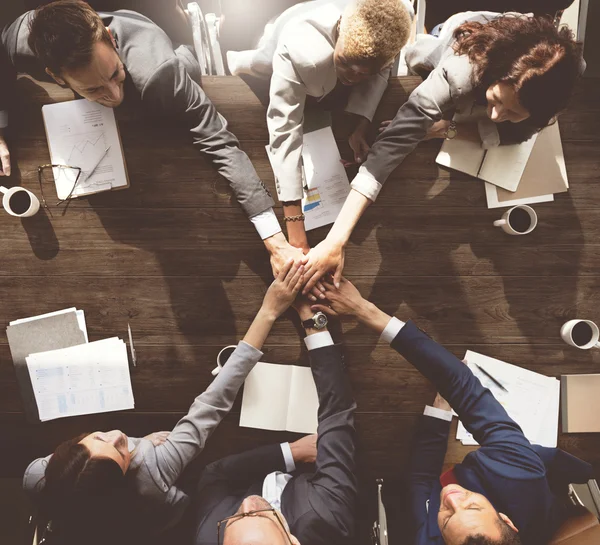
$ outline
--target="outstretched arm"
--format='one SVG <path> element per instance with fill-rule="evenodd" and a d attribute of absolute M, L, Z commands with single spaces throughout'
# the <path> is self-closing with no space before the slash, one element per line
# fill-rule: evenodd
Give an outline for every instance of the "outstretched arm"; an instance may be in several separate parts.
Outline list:
<path fill-rule="evenodd" d="M 254 366 L 262 355 L 261 348 L 277 318 L 291 305 L 300 289 L 303 279 L 303 267 L 290 261 L 268 289 L 261 307 L 245 336 L 215 379 L 203 394 L 197 397 L 186 416 L 179 421 L 164 444 L 156 447 L 156 455 L 159 469 L 166 484 L 170 486 L 175 482 L 185 468 L 203 449 L 208 438 L 231 408 L 239 389 Z"/>

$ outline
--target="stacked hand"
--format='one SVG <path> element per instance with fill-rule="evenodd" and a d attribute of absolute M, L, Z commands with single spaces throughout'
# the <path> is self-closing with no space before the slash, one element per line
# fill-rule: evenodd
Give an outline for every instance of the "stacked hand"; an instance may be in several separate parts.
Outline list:
<path fill-rule="evenodd" d="M 291 306 L 304 283 L 304 267 L 301 263 L 290 258 L 282 267 L 277 276 L 268 289 L 265 295 L 263 302 L 262 309 L 274 319 L 279 317 Z"/>
<path fill-rule="evenodd" d="M 344 246 L 326 238 L 316 246 L 310 250 L 305 268 L 306 285 L 303 290 L 303 294 L 307 294 L 316 287 L 318 282 L 328 273 L 333 274 L 333 284 L 337 287 L 341 281 L 344 264 L 345 250 Z"/>
<path fill-rule="evenodd" d="M 356 287 L 349 281 L 342 277 L 339 284 L 339 288 L 336 288 L 330 281 L 323 281 L 323 285 L 325 289 L 324 294 L 327 300 L 328 305 L 321 303 L 312 306 L 312 311 L 320 311 L 332 316 L 348 315 L 349 316 L 359 316 L 365 309 L 368 303 L 362 296 Z"/>

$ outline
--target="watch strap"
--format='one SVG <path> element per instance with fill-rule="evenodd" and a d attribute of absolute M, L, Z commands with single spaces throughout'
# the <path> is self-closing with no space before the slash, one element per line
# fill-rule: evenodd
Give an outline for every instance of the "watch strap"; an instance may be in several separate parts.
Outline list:
<path fill-rule="evenodd" d="M 302 321 L 302 325 L 304 329 L 311 328 L 315 328 L 315 323 L 314 318 L 310 317 L 312 318 Z"/>

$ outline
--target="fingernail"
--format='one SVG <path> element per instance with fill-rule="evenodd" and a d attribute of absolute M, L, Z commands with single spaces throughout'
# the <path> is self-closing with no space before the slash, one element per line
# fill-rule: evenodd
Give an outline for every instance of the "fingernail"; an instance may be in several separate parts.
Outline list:
<path fill-rule="evenodd" d="M 335 286 L 338 290 L 340 286 L 340 284 L 341 283 L 337 282 L 336 281 Z"/>
<path fill-rule="evenodd" d="M 320 299 L 325 299 L 325 296 L 322 292 L 319 296 Z"/>
<path fill-rule="evenodd" d="M 313 295 L 309 295 L 309 299 L 312 301 L 316 301 L 317 300 Z"/>

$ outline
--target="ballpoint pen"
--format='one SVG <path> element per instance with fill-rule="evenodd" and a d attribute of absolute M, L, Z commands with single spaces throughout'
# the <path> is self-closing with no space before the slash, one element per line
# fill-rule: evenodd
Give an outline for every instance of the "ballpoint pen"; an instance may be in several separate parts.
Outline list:
<path fill-rule="evenodd" d="M 477 368 L 491 380 L 500 388 L 507 393 L 508 391 L 504 385 L 498 381 L 498 380 L 482 367 L 475 363 L 473 363 Z"/>
<path fill-rule="evenodd" d="M 131 328 L 129 322 L 128 325 L 128 331 L 130 347 L 132 362 L 135 368 L 137 365 L 137 359 L 136 352 L 134 347 Z"/>

